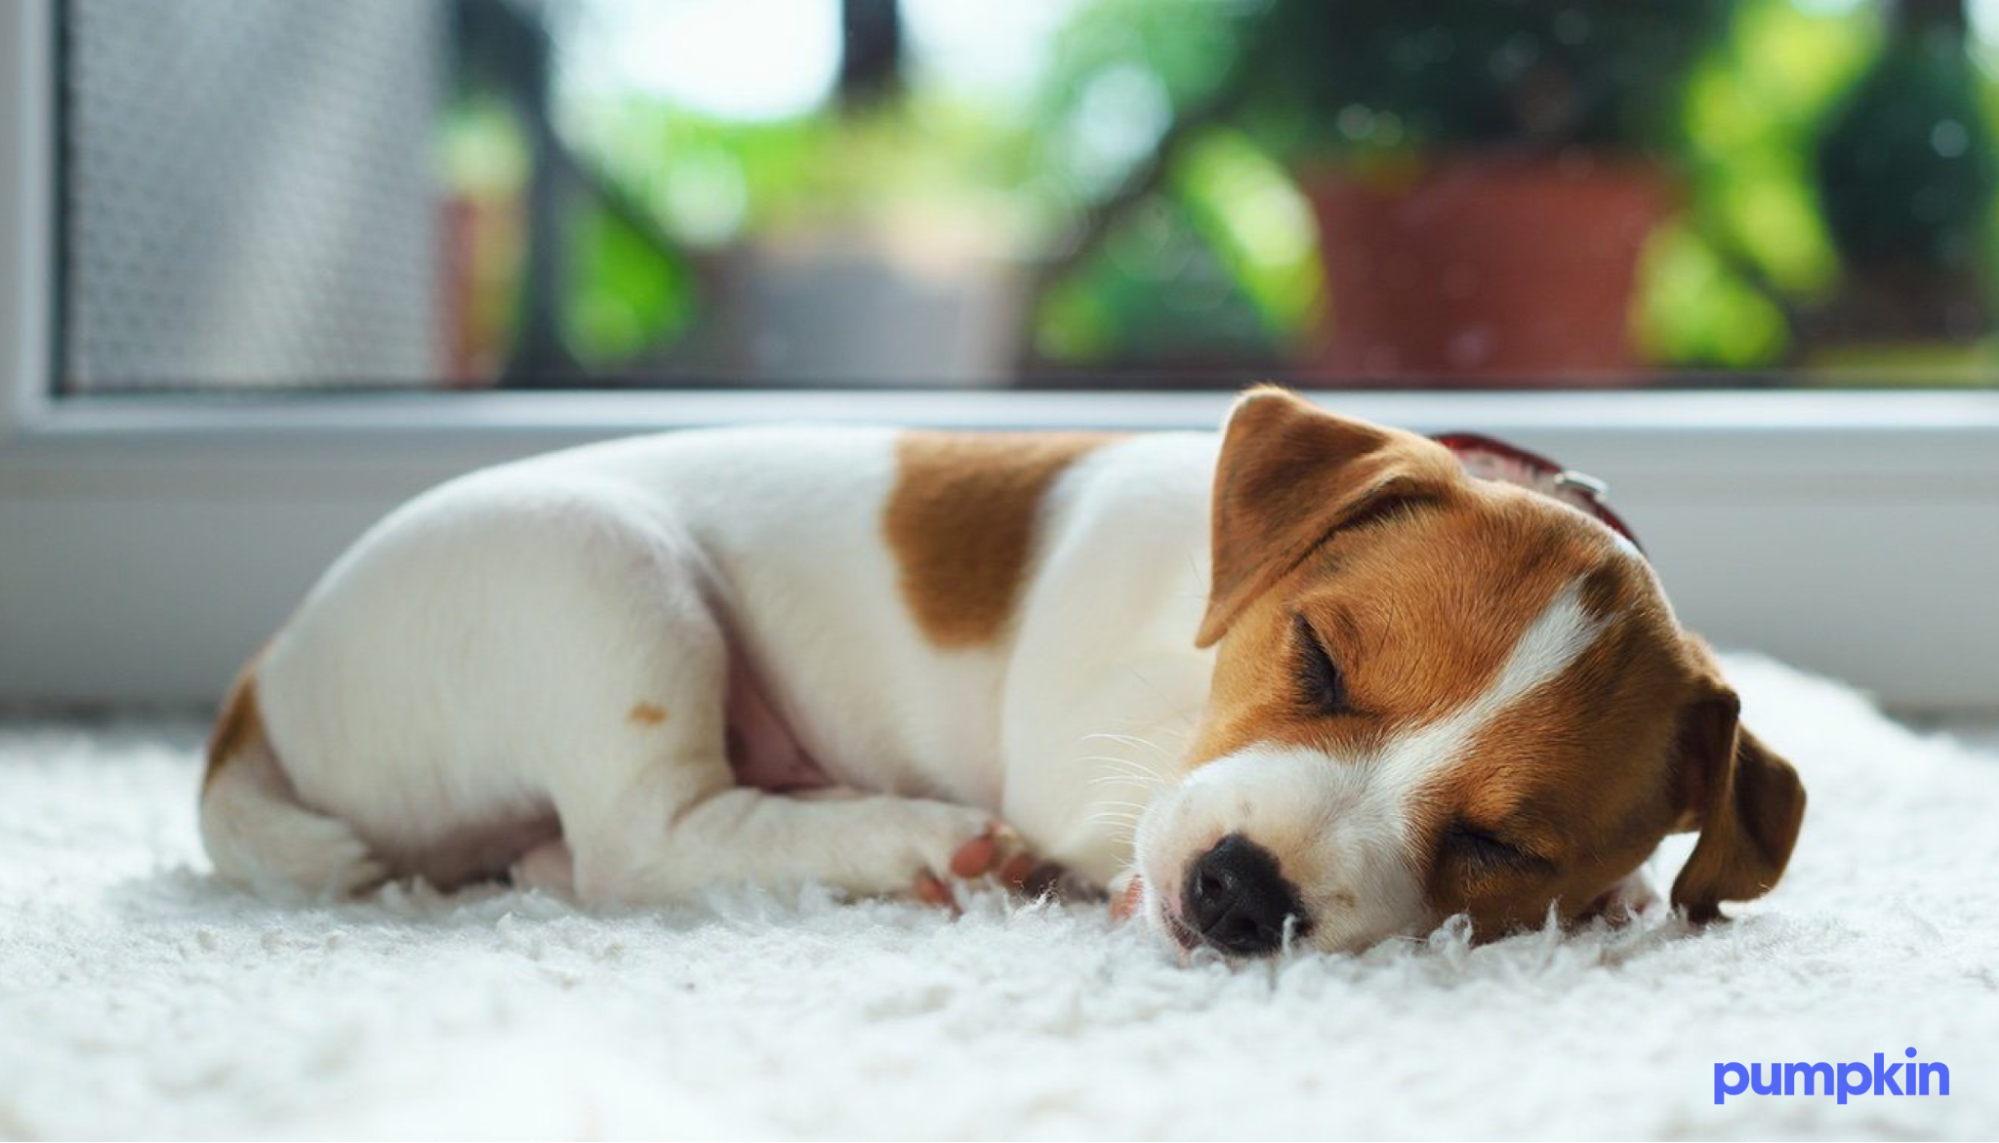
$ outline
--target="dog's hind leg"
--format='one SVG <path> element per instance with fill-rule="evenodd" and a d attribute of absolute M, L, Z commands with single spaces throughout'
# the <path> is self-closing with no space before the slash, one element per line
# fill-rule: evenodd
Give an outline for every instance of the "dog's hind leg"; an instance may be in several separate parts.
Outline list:
<path fill-rule="evenodd" d="M 798 797 L 730 786 L 681 803 L 650 777 L 639 776 L 616 806 L 600 803 L 585 817 L 571 809 L 566 821 L 588 822 L 580 828 L 565 827 L 573 857 L 573 883 L 578 899 L 593 904 L 662 904 L 692 900 L 711 887 L 746 886 L 783 890 L 814 882 L 862 896 L 910 894 L 944 904 L 949 879 L 995 875 L 1017 882 L 1025 879 L 1020 842 L 987 811 L 944 802 L 877 795 L 835 799 Z"/>
<path fill-rule="evenodd" d="M 599 585 L 611 597 L 649 600 L 647 609 L 617 614 L 615 627 L 584 635 L 595 649 L 590 690 L 576 692 L 574 709 L 546 712 L 563 722 L 569 763 L 551 767 L 550 795 L 570 854 L 574 894 L 586 904 L 663 904 L 693 900 L 712 887 L 739 886 L 784 889 L 817 882 L 858 895 L 916 894 L 936 900 L 950 879 L 996 873 L 1019 857 L 1017 842 L 990 811 L 932 800 L 866 794 L 799 797 L 740 785 L 728 759 L 726 705 L 730 649 L 718 619 L 681 569 L 666 562 L 632 561 L 617 571 L 643 580 Z M 609 704 L 592 694 L 616 696 Z"/>
<path fill-rule="evenodd" d="M 574 894 L 573 858 L 565 841 L 558 838 L 537 844 L 512 864 L 509 870 L 509 880 L 516 888 L 536 890 L 569 896 Z"/>
<path fill-rule="evenodd" d="M 199 805 L 200 833 L 219 877 L 267 896 L 324 897 L 349 894 L 384 881 L 386 871 L 363 840 L 344 822 L 301 805 L 282 769 L 265 731 L 257 704 L 252 666 L 233 687 L 212 742 Z"/>

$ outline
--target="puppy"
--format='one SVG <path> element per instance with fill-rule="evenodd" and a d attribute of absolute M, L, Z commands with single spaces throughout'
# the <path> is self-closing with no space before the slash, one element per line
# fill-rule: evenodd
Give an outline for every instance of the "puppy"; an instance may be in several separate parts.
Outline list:
<path fill-rule="evenodd" d="M 1127 891 L 1146 922 L 1170 940 L 1253 956 L 1295 942 L 1348 951 L 1467 912 L 1480 936 L 1644 902 L 1638 868 L 1667 832 L 1701 831 L 1671 899 L 1700 921 L 1775 884 L 1795 843 L 1805 799 L 1795 771 L 1737 724 L 1738 704 L 1703 645 L 1680 629 L 1651 569 L 1632 545 L 1591 515 L 1533 491 L 1468 475 L 1453 452 L 1430 439 L 1333 415 L 1267 387 L 1240 399 L 1221 434 L 1025 435 L 795 429 L 690 432 L 612 442 L 497 467 L 445 484 L 386 517 L 335 564 L 237 682 L 217 727 L 201 798 L 202 835 L 220 876 L 267 890 L 344 893 L 403 876 L 449 885 L 505 874 L 604 906 L 681 902 L 715 886 L 827 884 L 857 895 L 913 893 L 942 902 L 962 878 L 1024 879 L 1029 849 L 1086 885 Z"/>

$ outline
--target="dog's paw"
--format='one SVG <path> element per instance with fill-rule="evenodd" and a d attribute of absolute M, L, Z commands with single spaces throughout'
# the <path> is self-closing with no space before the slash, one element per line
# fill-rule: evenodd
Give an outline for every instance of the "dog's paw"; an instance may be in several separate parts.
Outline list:
<path fill-rule="evenodd" d="M 852 832 L 842 845 L 826 854 L 817 879 L 856 896 L 907 897 L 942 908 L 957 909 L 961 894 L 979 886 L 1002 887 L 1033 896 L 1054 883 L 1057 871 L 1037 861 L 1020 835 L 987 811 L 949 802 L 867 795 L 855 807 L 869 824 Z"/>
<path fill-rule="evenodd" d="M 1056 868 L 1037 861 L 1020 835 L 1009 827 L 985 814 L 953 806 L 948 809 L 964 815 L 954 828 L 948 826 L 941 843 L 923 846 L 928 852 L 908 891 L 918 900 L 940 908 L 957 909 L 960 891 L 983 885 L 996 885 L 1022 895 L 1037 896 L 1051 888 L 1060 875 Z"/>
<path fill-rule="evenodd" d="M 936 907 L 954 909 L 958 907 L 957 887 L 980 883 L 995 877 L 1003 882 L 1010 876 L 1024 879 L 1033 862 L 1018 834 L 999 822 L 989 819 L 981 822 L 978 832 L 950 848 L 943 861 L 939 862 L 933 857 L 917 875 L 912 888 L 913 895 L 920 901 Z"/>
<path fill-rule="evenodd" d="M 1130 869 L 1113 878 L 1108 888 L 1110 914 L 1113 921 L 1121 923 L 1134 919 L 1140 914 L 1144 901 L 1145 885 L 1135 869 Z"/>

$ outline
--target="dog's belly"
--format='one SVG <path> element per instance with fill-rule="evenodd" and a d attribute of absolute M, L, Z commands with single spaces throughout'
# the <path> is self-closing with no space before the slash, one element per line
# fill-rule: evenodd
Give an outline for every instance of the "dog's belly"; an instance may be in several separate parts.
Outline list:
<path fill-rule="evenodd" d="M 563 838 L 563 827 L 551 807 L 536 807 L 486 820 L 456 820 L 442 806 L 433 821 L 441 832 L 414 830 L 379 832 L 369 841 L 395 877 L 420 877 L 437 888 L 449 889 L 506 876 L 511 868 L 537 846 Z M 754 672 L 738 653 L 732 660 L 727 711 L 729 763 L 739 785 L 784 793 L 829 787 L 835 782 L 807 752 L 773 706 Z"/>
<path fill-rule="evenodd" d="M 442 836 L 414 842 L 407 837 L 392 836 L 374 841 L 375 851 L 397 878 L 419 877 L 439 889 L 450 889 L 476 882 L 502 878 L 513 864 L 538 845 L 561 837 L 560 826 L 552 811 L 490 822 L 460 824 Z"/>
<path fill-rule="evenodd" d="M 419 794 L 412 787 L 401 800 L 424 806 L 425 812 L 396 816 L 401 820 L 357 823 L 357 828 L 390 871 L 398 878 L 418 877 L 443 890 L 505 877 L 514 865 L 538 846 L 563 838 L 563 827 L 552 807 L 539 797 L 530 805 L 453 805 L 456 799 Z M 739 652 L 732 654 L 727 705 L 729 764 L 738 784 L 785 794 L 833 786 L 834 780 L 805 749 L 770 700 L 755 671 Z"/>
<path fill-rule="evenodd" d="M 727 697 L 727 747 L 729 764 L 739 785 L 777 792 L 787 792 L 823 788 L 836 783 L 803 746 L 773 704 L 757 673 L 740 648 L 732 648 Z"/>
<path fill-rule="evenodd" d="M 374 839 L 377 853 L 398 877 L 421 877 L 434 886 L 447 889 L 504 876 L 533 849 L 564 836 L 560 822 L 551 808 L 483 823 L 469 822 L 451 826 L 443 836 L 420 838 L 392 834 Z M 773 705 L 748 660 L 737 650 L 732 653 L 727 708 L 729 763 L 739 785 L 783 793 L 825 788 L 836 783 L 806 750 Z"/>

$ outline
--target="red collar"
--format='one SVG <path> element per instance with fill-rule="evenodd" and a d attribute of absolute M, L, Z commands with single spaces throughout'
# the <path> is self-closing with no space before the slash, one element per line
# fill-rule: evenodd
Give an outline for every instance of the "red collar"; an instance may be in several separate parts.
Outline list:
<path fill-rule="evenodd" d="M 1438 435 L 1434 439 L 1455 453 L 1467 473 L 1480 479 L 1495 480 L 1531 489 L 1576 509 L 1605 524 L 1643 553 L 1643 549 L 1625 522 L 1604 502 L 1608 489 L 1603 481 L 1560 465 L 1540 455 L 1499 440 L 1476 433 L 1457 432 Z"/>

